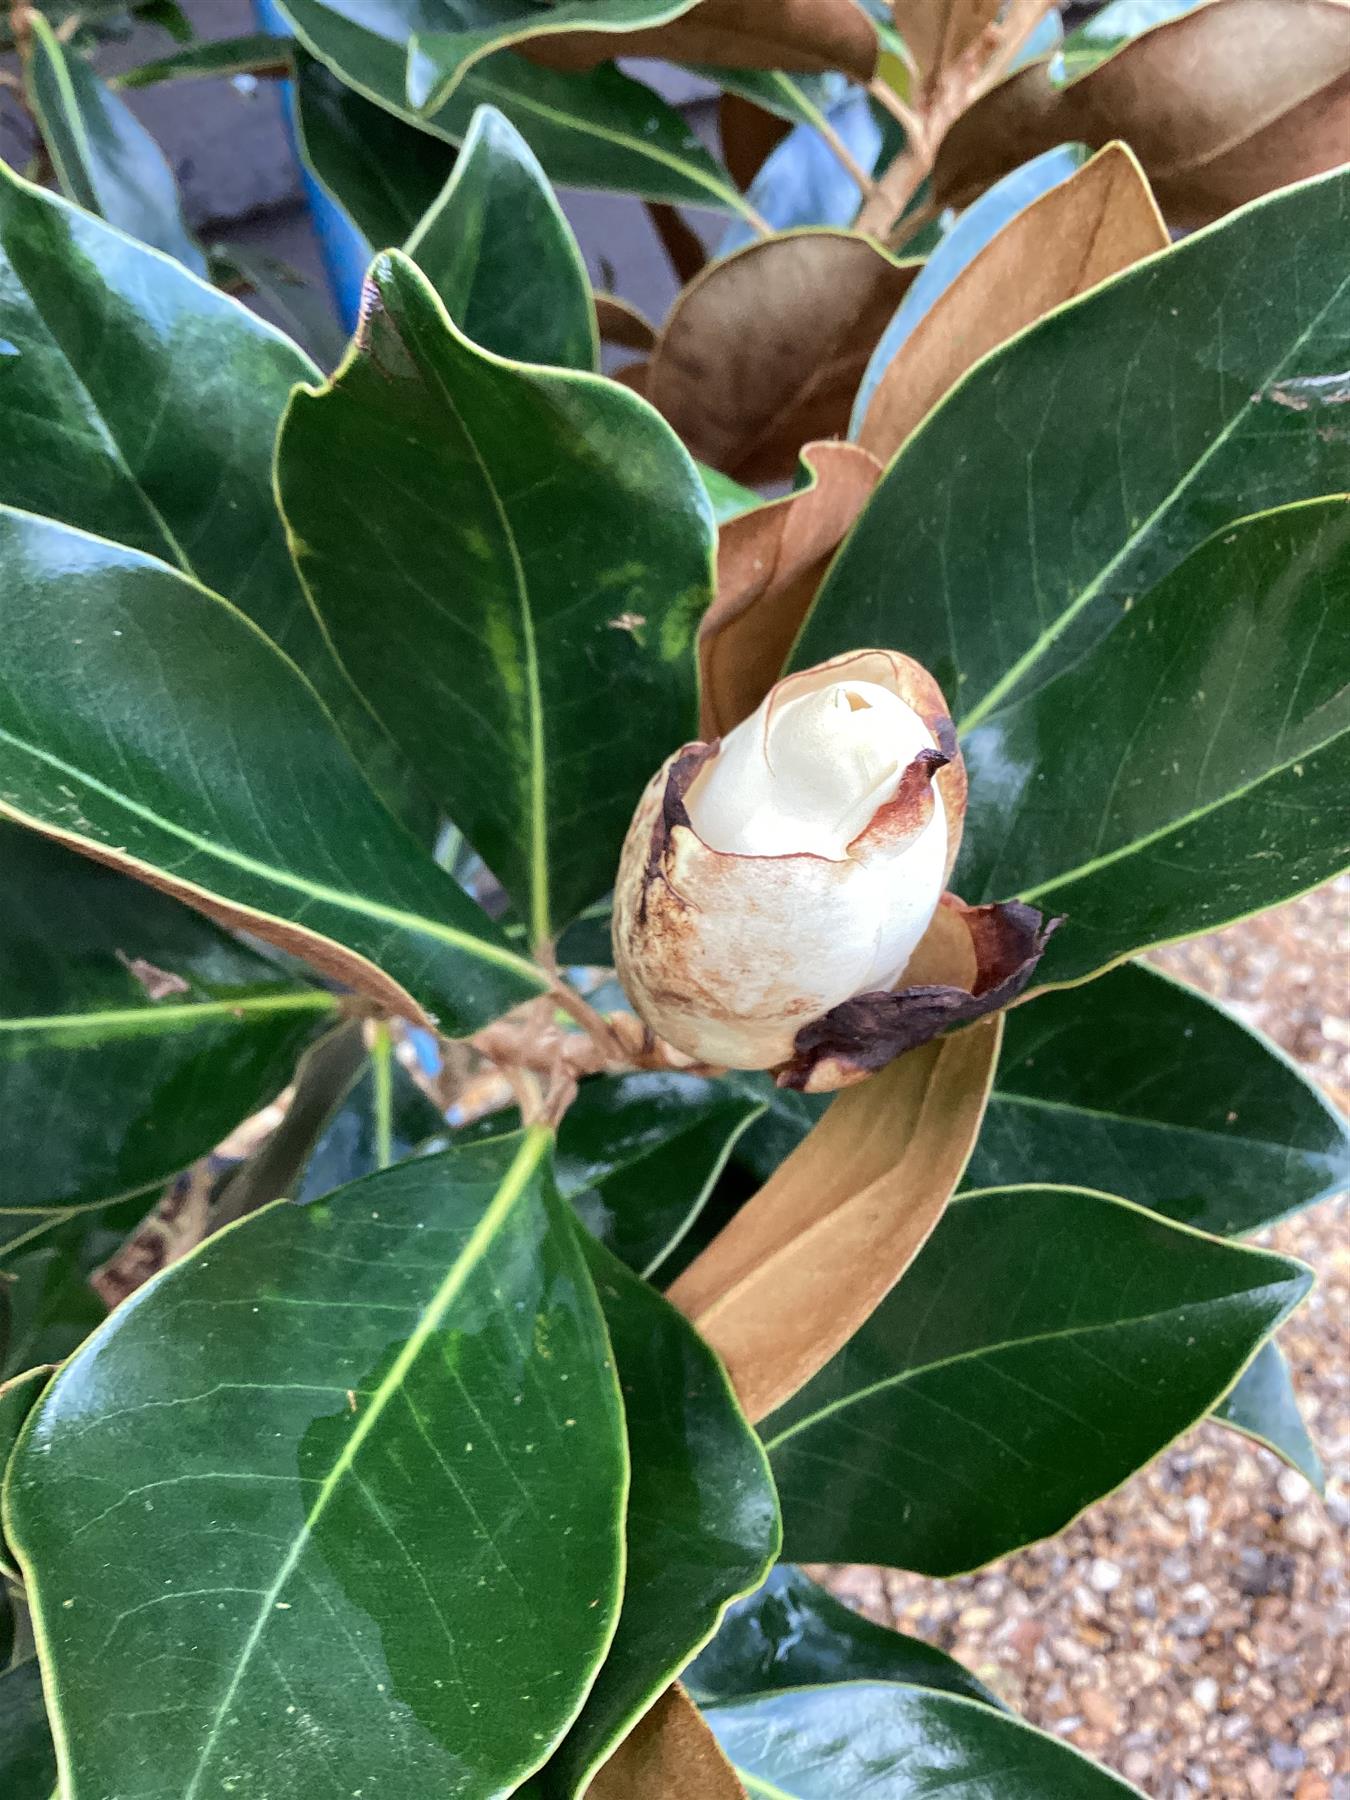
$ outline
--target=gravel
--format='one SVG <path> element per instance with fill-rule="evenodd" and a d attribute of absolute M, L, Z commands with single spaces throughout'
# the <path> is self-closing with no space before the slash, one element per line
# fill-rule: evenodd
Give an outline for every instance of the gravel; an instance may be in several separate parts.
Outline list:
<path fill-rule="evenodd" d="M 1350 1800 L 1350 1591 L 1347 1587 L 1350 1468 L 1350 1218 L 1344 1199 L 1320 1205 L 1263 1233 L 1260 1241 L 1312 1263 L 1319 1277 L 1313 1295 L 1279 1335 L 1328 1476 L 1326 1500 L 1270 1453 L 1210 1421 L 1201 1424 L 1116 1493 L 1095 1505 L 1064 1533 L 978 1573 L 947 1582 L 863 1567 L 819 1570 L 837 1594 L 871 1616 L 935 1642 L 973 1669 L 1031 1721 L 1116 1769 L 1154 1800 Z M 1154 956 L 1159 965 L 1215 995 L 1286 1048 L 1341 1108 L 1350 1108 L 1350 877 L 1266 915 Z"/>

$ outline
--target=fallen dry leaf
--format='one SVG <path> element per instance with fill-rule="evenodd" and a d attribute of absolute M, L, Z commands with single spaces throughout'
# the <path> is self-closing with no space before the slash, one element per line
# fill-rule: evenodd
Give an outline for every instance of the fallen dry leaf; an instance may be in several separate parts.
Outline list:
<path fill-rule="evenodd" d="M 964 1169 L 979 1130 L 997 1058 L 1002 1019 L 996 1016 L 913 1050 L 864 1082 L 839 1094 L 810 1134 L 673 1285 L 667 1295 L 718 1351 L 748 1417 L 760 1420 L 800 1389 L 848 1340 L 900 1278 L 937 1223 Z M 966 956 L 961 934 L 929 945 L 936 966 L 912 964 L 928 980 L 970 981 L 975 969 L 946 960 L 953 945 L 958 961 Z"/>
<path fill-rule="evenodd" d="M 667 25 L 629 32 L 580 31 L 554 34 L 528 41 L 522 46 L 531 59 L 555 68 L 582 69 L 622 56 L 666 58 L 672 61 L 799 72 L 842 71 L 866 83 L 875 71 L 878 49 L 876 33 L 864 10 L 852 0 L 704 0 Z"/>
<path fill-rule="evenodd" d="M 990 91 L 954 125 L 939 151 L 934 172 L 935 193 L 946 204 L 963 205 L 1008 170 L 1058 143 L 1077 139 L 1096 148 L 1117 137 L 1127 142 L 1140 161 L 1170 224 L 1197 227 L 1264 193 L 1339 165 L 1350 155 L 1350 6 L 1343 0 L 1211 0 L 1206 4 L 1141 34 L 1106 61 L 1060 90 L 1053 87 L 1045 63 L 1034 64 Z"/>
<path fill-rule="evenodd" d="M 745 1791 L 700 1713 L 677 1683 L 665 1691 L 592 1780 L 584 1800 L 746 1800 Z"/>
<path fill-rule="evenodd" d="M 846 231 L 811 229 L 772 236 L 710 265 L 677 299 L 648 365 L 643 390 L 698 457 L 740 480 L 753 483 L 791 477 L 802 444 L 846 431 L 852 399 L 872 351 L 921 264 L 897 262 L 870 240 Z"/>
<path fill-rule="evenodd" d="M 958 275 L 902 345 L 874 391 L 859 433 L 859 442 L 884 464 L 965 372 L 990 351 L 1056 307 L 1169 244 L 1169 236 L 1148 185 L 1130 151 L 1112 143 L 1070 178 L 1016 215 Z"/>
<path fill-rule="evenodd" d="M 698 643 L 703 698 L 700 736 L 707 741 L 722 735 L 751 714 L 777 679 L 830 560 L 881 476 L 881 464 L 853 443 L 826 441 L 805 445 L 800 458 L 813 475 L 810 484 L 778 500 L 743 513 L 723 524 L 719 532 L 717 594 L 702 623 Z"/>

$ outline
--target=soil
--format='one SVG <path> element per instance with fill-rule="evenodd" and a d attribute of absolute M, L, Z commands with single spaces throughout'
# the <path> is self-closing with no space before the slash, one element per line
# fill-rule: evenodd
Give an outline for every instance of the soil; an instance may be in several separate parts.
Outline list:
<path fill-rule="evenodd" d="M 1350 1800 L 1350 1213 L 1344 1196 L 1281 1223 L 1258 1240 L 1310 1262 L 1319 1276 L 1312 1296 L 1279 1334 L 1327 1477 L 1325 1500 L 1270 1452 L 1209 1421 L 1200 1425 L 1114 1495 L 1096 1504 L 1064 1533 L 968 1577 L 947 1582 L 863 1567 L 820 1570 L 838 1594 L 872 1617 L 937 1643 L 979 1674 L 1029 1720 L 1121 1772 L 1152 1800 Z M 1154 956 L 1158 965 L 1204 989 L 1279 1042 L 1343 1109 L 1350 1109 L 1350 877 L 1268 914 Z"/>

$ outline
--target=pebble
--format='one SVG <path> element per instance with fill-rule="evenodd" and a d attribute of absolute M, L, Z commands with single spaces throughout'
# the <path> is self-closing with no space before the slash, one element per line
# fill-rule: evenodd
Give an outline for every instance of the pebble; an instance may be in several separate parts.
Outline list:
<path fill-rule="evenodd" d="M 1088 1571 L 1088 1583 L 1095 1591 L 1102 1594 L 1110 1593 L 1120 1586 L 1123 1576 L 1123 1571 L 1118 1563 L 1107 1558 L 1099 1557 L 1093 1559 Z"/>
<path fill-rule="evenodd" d="M 1212 1676 L 1205 1676 L 1194 1682 L 1190 1690 L 1192 1699 L 1202 1712 L 1209 1713 L 1214 1711 L 1219 1699 L 1219 1684 Z"/>

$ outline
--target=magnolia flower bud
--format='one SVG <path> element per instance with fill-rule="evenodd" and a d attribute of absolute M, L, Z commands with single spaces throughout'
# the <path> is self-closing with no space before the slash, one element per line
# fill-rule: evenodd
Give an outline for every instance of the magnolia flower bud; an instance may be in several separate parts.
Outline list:
<path fill-rule="evenodd" d="M 942 915 L 947 940 L 955 933 L 957 978 L 904 987 L 905 969 L 933 923 L 957 852 L 965 808 L 965 775 L 940 689 L 919 665 L 893 651 L 861 651 L 785 678 L 719 743 L 686 745 L 662 766 L 642 797 L 626 840 L 615 891 L 614 948 L 617 972 L 639 1016 L 659 1037 L 699 1063 L 775 1071 L 781 1084 L 817 1090 L 843 1086 L 941 1030 L 1005 1003 L 1028 978 L 1048 934 L 1037 912 L 1017 905 L 971 909 L 946 895 Z"/>

